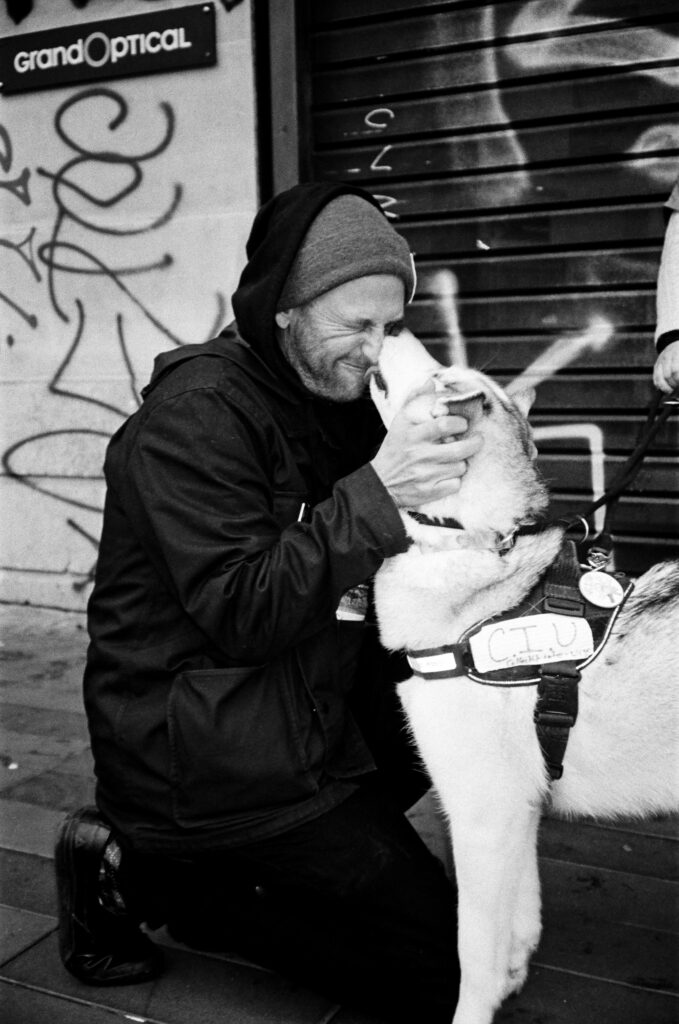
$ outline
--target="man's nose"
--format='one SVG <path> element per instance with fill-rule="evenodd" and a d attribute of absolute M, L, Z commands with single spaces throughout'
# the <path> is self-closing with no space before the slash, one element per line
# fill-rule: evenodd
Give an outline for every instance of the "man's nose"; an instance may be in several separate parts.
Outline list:
<path fill-rule="evenodd" d="M 385 332 L 379 329 L 375 329 L 365 336 L 361 345 L 363 357 L 372 364 L 376 364 L 385 338 Z"/>

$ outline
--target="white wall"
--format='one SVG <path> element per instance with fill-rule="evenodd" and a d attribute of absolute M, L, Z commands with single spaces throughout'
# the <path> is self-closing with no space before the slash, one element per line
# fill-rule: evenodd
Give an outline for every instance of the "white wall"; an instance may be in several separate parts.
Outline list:
<path fill-rule="evenodd" d="M 210 338 L 231 316 L 230 299 L 244 261 L 244 244 L 257 205 L 254 94 L 250 3 L 217 3 L 217 66 L 120 79 L 3 97 L 0 101 L 0 423 L 3 469 L 0 478 L 0 601 L 82 609 L 90 592 L 104 492 L 101 468 L 107 439 L 137 406 L 155 354 L 179 344 Z M 94 0 L 81 12 L 68 0 L 35 0 L 33 12 L 18 26 L 0 12 L 0 35 L 23 33 L 188 5 L 186 1 Z"/>

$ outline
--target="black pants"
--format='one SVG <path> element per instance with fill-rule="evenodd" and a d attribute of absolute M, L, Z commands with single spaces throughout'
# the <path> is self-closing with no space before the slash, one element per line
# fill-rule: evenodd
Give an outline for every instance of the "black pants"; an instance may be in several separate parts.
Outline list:
<path fill-rule="evenodd" d="M 283 835 L 224 852 L 200 856 L 192 861 L 136 861 L 135 874 L 147 898 L 153 891 L 157 910 L 177 938 L 199 947 L 235 952 L 326 994 L 335 1001 L 374 1012 L 381 1020 L 449 1024 L 456 1004 L 459 980 L 456 940 L 456 893 L 438 860 L 433 857 L 391 796 L 371 782 L 330 812 Z"/>

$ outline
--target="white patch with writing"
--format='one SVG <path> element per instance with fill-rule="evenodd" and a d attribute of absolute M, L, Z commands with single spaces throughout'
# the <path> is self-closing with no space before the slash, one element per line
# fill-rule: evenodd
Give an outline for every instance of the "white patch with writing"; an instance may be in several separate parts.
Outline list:
<path fill-rule="evenodd" d="M 586 619 L 547 613 L 499 621 L 483 627 L 469 642 L 476 670 L 480 672 L 494 671 L 525 665 L 536 665 L 560 661 L 581 660 L 593 654 L 594 646 L 591 629 Z"/>

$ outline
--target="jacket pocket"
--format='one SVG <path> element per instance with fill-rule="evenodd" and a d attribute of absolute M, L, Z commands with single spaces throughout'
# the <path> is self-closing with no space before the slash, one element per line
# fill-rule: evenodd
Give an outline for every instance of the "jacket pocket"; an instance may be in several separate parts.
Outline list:
<path fill-rule="evenodd" d="M 174 814 L 179 825 L 190 827 L 225 819 L 245 811 L 265 810 L 308 797 L 318 790 L 317 779 L 308 755 L 309 736 L 316 728 L 313 708 L 301 687 L 294 688 L 283 672 L 275 672 L 268 666 L 183 671 L 173 682 L 167 707 Z"/>

